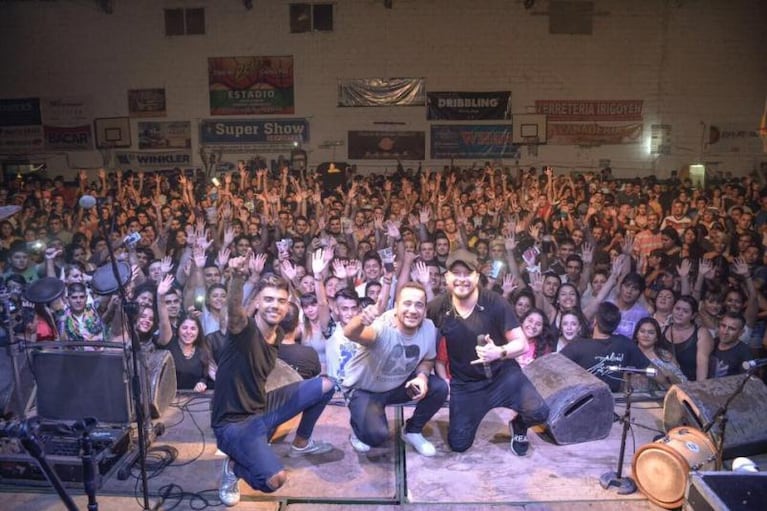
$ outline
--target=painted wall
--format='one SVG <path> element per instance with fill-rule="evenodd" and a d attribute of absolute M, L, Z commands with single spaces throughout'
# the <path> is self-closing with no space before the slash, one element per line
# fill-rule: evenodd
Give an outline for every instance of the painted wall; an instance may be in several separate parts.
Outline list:
<path fill-rule="evenodd" d="M 312 135 L 306 147 L 310 165 L 346 158 L 346 146 L 320 148 L 325 142 L 346 141 L 348 130 L 380 129 L 380 123 L 395 122 L 400 129 L 425 131 L 430 132 L 424 108 L 337 108 L 337 80 L 343 78 L 389 77 L 425 77 L 427 90 L 511 90 L 513 113 L 531 112 L 537 99 L 643 99 L 643 135 L 639 144 L 591 146 L 542 145 L 535 156 L 522 149 L 519 165 L 549 164 L 561 169 L 592 169 L 607 158 L 618 177 L 654 174 L 663 177 L 689 163 L 708 160 L 711 168 L 742 174 L 754 170 L 767 159 L 761 147 L 719 154 L 705 152 L 711 125 L 757 130 L 767 94 L 767 2 L 756 0 L 596 0 L 592 35 L 549 35 L 548 1 L 538 0 L 529 11 L 518 0 L 393 0 L 393 9 L 385 9 L 382 0 L 336 0 L 333 33 L 290 34 L 287 0 L 253 0 L 253 9 L 248 11 L 240 0 L 112 0 L 113 14 L 106 14 L 95 0 L 1 2 L 0 8 L 0 98 L 67 96 L 91 96 L 94 117 L 127 116 L 127 89 L 164 87 L 167 95 L 167 117 L 155 120 L 192 120 L 193 163 L 199 165 L 196 122 L 210 117 L 208 98 L 207 57 L 293 55 L 295 72 L 295 117 L 308 118 Z M 162 8 L 206 7 L 206 36 L 165 37 Z M 56 172 L 101 166 L 103 156 L 97 151 L 37 154 Z M 652 124 L 671 125 L 670 155 L 650 155 L 649 140 Z M 361 169 L 393 170 L 394 162 L 362 161 Z M 137 149 L 136 119 L 132 119 L 133 149 Z M 235 161 L 243 155 L 225 153 L 224 160 Z M 441 167 L 445 161 L 425 161 L 426 166 Z"/>

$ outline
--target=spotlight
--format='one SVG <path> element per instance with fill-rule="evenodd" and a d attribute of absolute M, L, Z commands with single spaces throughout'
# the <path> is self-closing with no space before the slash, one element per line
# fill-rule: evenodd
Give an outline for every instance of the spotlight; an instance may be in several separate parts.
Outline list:
<path fill-rule="evenodd" d="M 251 0 L 243 0 L 243 4 L 246 9 L 248 10 L 252 10 L 253 6 L 253 1 Z"/>
<path fill-rule="evenodd" d="M 384 0 L 384 4 L 385 8 L 390 9 L 394 8 L 393 7 L 393 0 Z"/>
<path fill-rule="evenodd" d="M 524 8 L 528 10 L 532 8 L 534 6 L 535 2 L 535 0 L 523 0 L 523 4 Z"/>

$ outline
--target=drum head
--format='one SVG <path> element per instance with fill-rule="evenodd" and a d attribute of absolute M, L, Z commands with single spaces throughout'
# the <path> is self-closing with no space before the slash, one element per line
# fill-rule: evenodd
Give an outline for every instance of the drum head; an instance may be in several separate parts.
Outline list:
<path fill-rule="evenodd" d="M 94 293 L 101 295 L 106 295 L 114 293 L 120 288 L 115 276 L 111 262 L 110 262 L 98 268 L 93 274 L 91 284 Z M 130 281 L 131 275 L 131 268 L 126 262 L 116 262 L 121 285 L 125 285 Z"/>
<path fill-rule="evenodd" d="M 35 281 L 28 286 L 24 293 L 24 298 L 28 301 L 37 304 L 48 304 L 64 295 L 65 285 L 63 281 L 54 277 L 45 277 Z"/>

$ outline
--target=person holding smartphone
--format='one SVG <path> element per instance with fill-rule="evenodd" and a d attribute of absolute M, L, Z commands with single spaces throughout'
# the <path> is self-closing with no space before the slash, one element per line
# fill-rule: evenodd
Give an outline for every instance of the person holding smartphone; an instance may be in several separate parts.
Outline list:
<path fill-rule="evenodd" d="M 386 442 L 389 436 L 389 429 L 385 411 L 387 405 L 416 401 L 415 411 L 401 431 L 401 438 L 423 456 L 435 456 L 436 448 L 422 434 L 423 428 L 447 399 L 448 387 L 445 381 L 432 373 L 436 356 L 437 331 L 432 321 L 425 318 L 427 299 L 425 290 L 420 283 L 409 282 L 400 289 L 393 309 L 383 312 L 378 304 L 367 307 L 344 327 L 344 335 L 360 345 L 345 367 L 345 377 L 341 385 L 349 400 L 352 432 L 349 439 L 356 452 L 365 452 Z"/>

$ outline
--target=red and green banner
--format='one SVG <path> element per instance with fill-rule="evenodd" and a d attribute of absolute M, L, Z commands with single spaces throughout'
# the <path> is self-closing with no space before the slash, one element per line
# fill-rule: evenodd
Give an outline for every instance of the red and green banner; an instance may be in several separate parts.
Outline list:
<path fill-rule="evenodd" d="M 547 143 L 553 145 L 603 145 L 640 143 L 643 129 L 642 123 L 636 123 L 617 125 L 607 125 L 595 123 L 547 123 Z"/>
<path fill-rule="evenodd" d="M 209 89 L 210 107 L 211 115 L 231 115 L 294 114 L 294 89 L 293 56 L 274 56 L 272 57 L 216 57 L 208 59 Z"/>
<path fill-rule="evenodd" d="M 549 122 L 554 121 L 642 121 L 643 100 L 535 100 L 536 113 L 546 115 Z"/>

